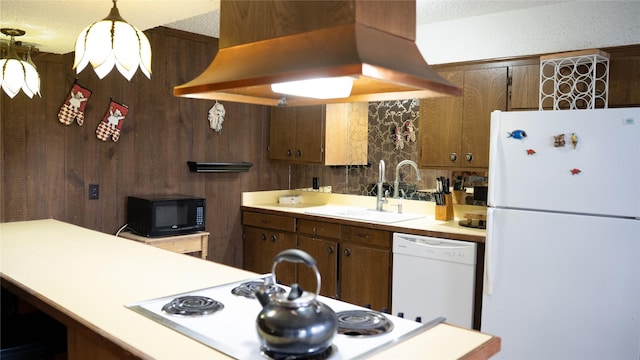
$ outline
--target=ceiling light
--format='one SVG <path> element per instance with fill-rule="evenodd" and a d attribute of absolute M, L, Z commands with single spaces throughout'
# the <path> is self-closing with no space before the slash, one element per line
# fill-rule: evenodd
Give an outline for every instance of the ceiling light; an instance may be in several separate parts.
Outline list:
<path fill-rule="evenodd" d="M 115 66 L 122 75 L 128 80 L 132 78 L 139 66 L 142 72 L 150 79 L 151 75 L 151 49 L 149 41 L 142 31 L 126 22 L 120 15 L 116 5 L 116 0 L 112 0 L 113 6 L 108 16 L 102 20 L 94 23 L 83 30 L 76 41 L 75 48 L 75 59 L 73 67 L 79 74 L 89 62 L 100 79 L 104 78 Z"/>
<path fill-rule="evenodd" d="M 351 77 L 334 77 L 330 78 L 318 78 L 271 84 L 272 92 L 283 94 L 320 99 L 328 99 L 345 98 L 350 96 L 354 79 Z"/>
<path fill-rule="evenodd" d="M 14 98 L 21 89 L 31 99 L 35 93 L 40 96 L 40 80 L 39 75 L 29 55 L 26 61 L 19 58 L 15 49 L 15 42 L 14 37 L 24 35 L 25 31 L 19 29 L 3 28 L 0 31 L 11 38 L 9 45 L 8 54 L 6 58 L 0 59 L 0 82 L 3 89 L 10 98 Z"/>

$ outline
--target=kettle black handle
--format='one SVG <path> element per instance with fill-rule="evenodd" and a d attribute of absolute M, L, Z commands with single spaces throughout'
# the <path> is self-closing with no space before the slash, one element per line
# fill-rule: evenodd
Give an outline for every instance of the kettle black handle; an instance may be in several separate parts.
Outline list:
<path fill-rule="evenodd" d="M 274 263 L 272 269 L 272 275 L 273 283 L 276 284 L 276 268 L 279 262 L 285 261 L 295 263 L 303 263 L 309 267 L 315 272 L 317 283 L 317 288 L 315 293 L 317 296 L 320 292 L 321 284 L 321 277 L 314 258 L 310 255 L 304 251 L 299 249 L 287 249 L 277 254 L 274 258 Z"/>

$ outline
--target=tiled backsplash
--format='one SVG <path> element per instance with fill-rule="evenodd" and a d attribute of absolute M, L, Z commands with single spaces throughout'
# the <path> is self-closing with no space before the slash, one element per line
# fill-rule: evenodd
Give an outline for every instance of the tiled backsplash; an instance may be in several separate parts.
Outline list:
<path fill-rule="evenodd" d="M 318 177 L 320 186 L 331 186 L 333 191 L 337 193 L 359 195 L 371 195 L 372 185 L 379 181 L 378 165 L 381 158 L 386 164 L 386 184 L 393 184 L 396 165 L 401 161 L 407 159 L 418 162 L 419 110 L 419 99 L 369 103 L 368 154 L 369 166 L 348 166 L 296 165 L 291 165 L 291 189 L 311 187 L 313 177 Z M 452 177 L 462 173 L 442 170 L 420 169 L 421 181 L 417 181 L 414 169 L 410 166 L 402 166 L 400 173 L 401 188 L 406 185 L 408 198 L 429 200 L 429 197 L 414 190 L 423 189 L 433 189 L 435 185 L 435 178 L 441 176 Z M 402 144 L 397 144 L 395 140 L 396 129 L 399 129 L 400 137 Z M 415 141 L 409 130 L 412 126 Z"/>

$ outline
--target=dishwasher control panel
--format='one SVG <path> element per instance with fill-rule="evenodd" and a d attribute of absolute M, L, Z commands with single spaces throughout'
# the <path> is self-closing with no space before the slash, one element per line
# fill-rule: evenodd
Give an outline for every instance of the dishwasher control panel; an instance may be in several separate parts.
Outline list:
<path fill-rule="evenodd" d="M 476 243 L 463 241 L 398 233 L 394 233 L 393 238 L 393 252 L 411 256 L 422 257 L 446 261 L 452 261 L 472 265 L 476 263 Z"/>

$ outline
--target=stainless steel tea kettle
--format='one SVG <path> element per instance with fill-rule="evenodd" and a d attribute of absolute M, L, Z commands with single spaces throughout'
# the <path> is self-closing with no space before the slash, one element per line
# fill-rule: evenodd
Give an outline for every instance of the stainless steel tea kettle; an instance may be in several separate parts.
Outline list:
<path fill-rule="evenodd" d="M 304 251 L 297 249 L 288 249 L 275 256 L 271 277 L 265 279 L 265 283 L 270 279 L 276 284 L 276 268 L 279 262 L 286 261 L 296 263 L 304 263 L 315 271 L 317 282 L 316 293 L 304 292 L 298 284 L 292 284 L 290 293 L 266 292 L 264 283 L 257 291 L 256 296 L 263 307 L 256 320 L 257 329 L 263 351 L 284 355 L 311 355 L 328 350 L 337 331 L 337 318 L 335 313 L 331 308 L 317 300 L 321 285 L 321 278 L 314 258 Z"/>

